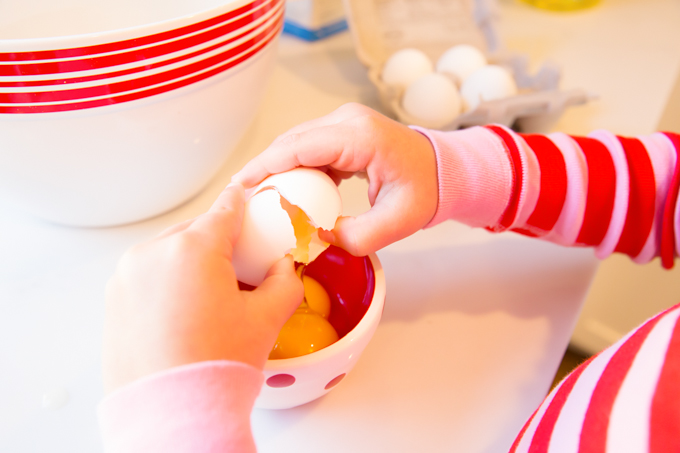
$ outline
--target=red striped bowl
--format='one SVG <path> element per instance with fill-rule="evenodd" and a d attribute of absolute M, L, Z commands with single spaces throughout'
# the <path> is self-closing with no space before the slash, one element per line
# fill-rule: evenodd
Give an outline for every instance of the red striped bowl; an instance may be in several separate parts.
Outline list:
<path fill-rule="evenodd" d="M 92 0 L 65 0 L 61 9 L 46 12 L 47 22 L 29 20 L 38 0 L 16 0 L 0 7 L 0 196 L 46 219 L 71 225 L 98 226 L 132 222 L 164 212 L 196 194 L 218 170 L 256 112 L 275 54 L 275 44 L 282 26 L 284 0 L 237 0 L 218 5 L 206 0 L 192 3 L 198 12 L 186 11 L 186 1 L 142 0 L 126 5 L 122 2 L 92 10 L 87 20 L 73 14 L 95 4 Z M 137 17 L 127 17 L 132 10 L 138 11 Z M 54 37 L 38 35 L 50 32 Z"/>

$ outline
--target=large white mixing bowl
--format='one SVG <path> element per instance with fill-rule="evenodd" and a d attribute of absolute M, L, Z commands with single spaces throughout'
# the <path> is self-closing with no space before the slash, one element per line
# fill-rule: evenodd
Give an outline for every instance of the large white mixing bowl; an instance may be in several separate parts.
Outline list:
<path fill-rule="evenodd" d="M 175 207 L 198 193 L 218 171 L 255 115 L 276 55 L 276 44 L 282 25 L 284 0 L 9 0 L 0 3 L 0 199 L 53 222 L 81 226 L 103 226 L 127 223 L 154 216 Z"/>

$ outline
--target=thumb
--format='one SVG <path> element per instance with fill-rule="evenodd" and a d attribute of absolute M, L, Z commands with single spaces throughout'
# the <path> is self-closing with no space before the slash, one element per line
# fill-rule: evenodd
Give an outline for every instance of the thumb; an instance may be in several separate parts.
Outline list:
<path fill-rule="evenodd" d="M 278 331 L 301 303 L 304 295 L 304 288 L 302 282 L 296 274 L 292 256 L 288 255 L 274 264 L 270 269 L 263 283 L 250 293 L 250 298 L 259 311 L 271 321 Z"/>
<path fill-rule="evenodd" d="M 419 230 L 422 226 L 418 225 L 410 216 L 405 216 L 397 209 L 389 203 L 376 203 L 370 210 L 355 217 L 341 217 L 337 220 L 334 228 L 331 233 L 326 232 L 320 235 L 322 239 L 347 251 L 355 256 L 365 256 L 408 236 Z"/>
<path fill-rule="evenodd" d="M 225 188 L 212 205 L 209 211 L 199 216 L 188 226 L 187 230 L 194 230 L 204 235 L 210 236 L 223 251 L 224 249 L 230 259 L 232 249 L 240 234 L 244 211 L 245 198 L 243 185 L 232 183 Z"/>

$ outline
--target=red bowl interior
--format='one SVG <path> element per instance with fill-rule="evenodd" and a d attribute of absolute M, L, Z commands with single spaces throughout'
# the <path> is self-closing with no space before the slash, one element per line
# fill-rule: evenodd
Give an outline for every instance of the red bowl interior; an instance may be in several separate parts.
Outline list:
<path fill-rule="evenodd" d="M 351 331 L 360 322 L 367 310 L 372 300 L 375 287 L 375 276 L 373 267 L 368 257 L 356 257 L 337 247 L 331 246 L 307 267 L 305 274 L 318 281 L 328 293 L 331 300 L 331 309 L 329 320 L 341 338 Z M 239 282 L 240 289 L 253 290 L 252 286 Z"/>

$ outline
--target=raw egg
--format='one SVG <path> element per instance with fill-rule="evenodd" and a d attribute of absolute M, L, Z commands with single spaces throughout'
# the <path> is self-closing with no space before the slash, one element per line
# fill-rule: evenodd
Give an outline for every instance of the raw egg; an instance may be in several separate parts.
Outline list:
<path fill-rule="evenodd" d="M 330 313 L 331 306 L 329 296 L 320 284 L 310 277 L 301 274 L 302 265 L 298 270 L 302 278 L 305 290 L 305 297 L 301 305 L 287 321 L 279 333 L 276 342 L 269 355 L 269 360 L 286 359 L 306 355 L 324 348 L 336 342 L 339 338 L 336 331 L 327 319 Z"/>
<path fill-rule="evenodd" d="M 299 266 L 297 270 L 299 276 L 303 282 L 304 290 L 304 300 L 301 306 L 303 308 L 309 308 L 321 316 L 325 319 L 329 318 L 331 307 L 331 301 L 328 294 L 321 284 L 314 279 L 302 273 L 305 266 Z"/>
<path fill-rule="evenodd" d="M 312 261 L 330 245 L 318 237 L 319 229 L 332 230 L 342 211 L 342 202 L 337 186 L 330 177 L 321 171 L 308 168 L 298 168 L 290 171 L 270 176 L 257 186 L 250 198 L 246 201 L 241 233 L 233 251 L 233 263 L 237 279 L 249 285 L 258 286 L 262 283 L 266 274 L 273 264 L 289 253 L 293 255 L 295 261 L 306 264 Z"/>
<path fill-rule="evenodd" d="M 285 324 L 279 334 L 275 345 L 269 355 L 269 360 L 274 360 L 292 358 L 306 355 L 324 348 L 334 343 L 338 340 L 338 336 L 336 332 L 329 322 L 321 316 L 311 310 L 298 308 Z"/>
<path fill-rule="evenodd" d="M 393 53 L 384 64 L 381 76 L 383 82 L 398 89 L 404 89 L 417 79 L 422 76 L 433 72 L 433 64 L 429 57 L 421 50 L 413 48 L 406 48 Z"/>

